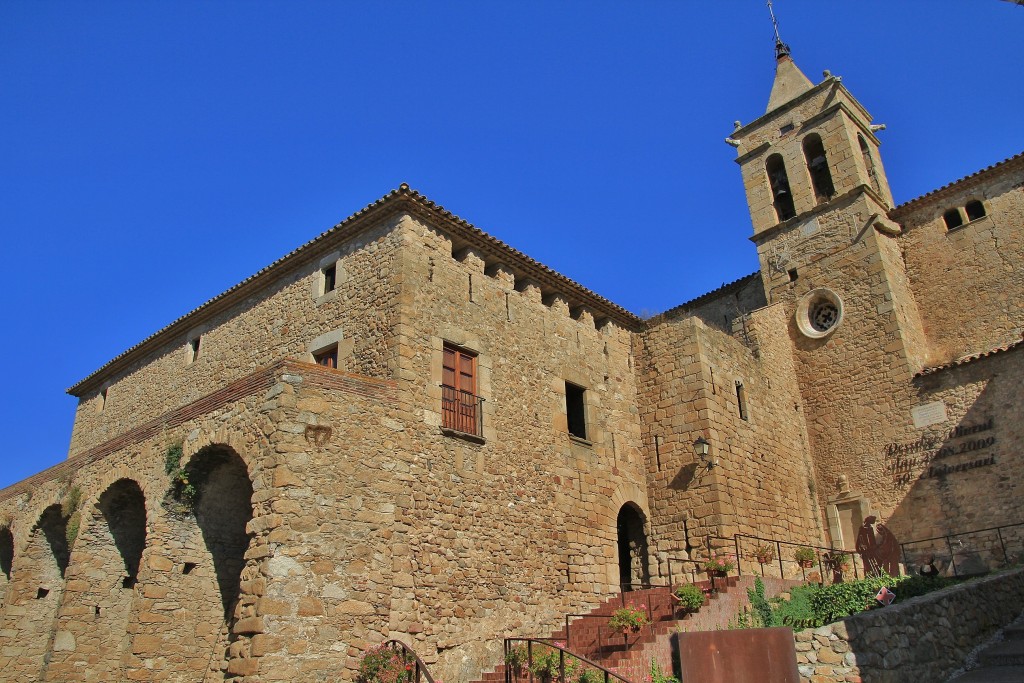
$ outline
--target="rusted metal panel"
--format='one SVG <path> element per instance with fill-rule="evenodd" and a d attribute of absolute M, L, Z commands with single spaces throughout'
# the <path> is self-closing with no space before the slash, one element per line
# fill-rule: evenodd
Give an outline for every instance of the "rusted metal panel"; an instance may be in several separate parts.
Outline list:
<path fill-rule="evenodd" d="M 797 664 L 793 631 L 784 627 L 759 629 L 747 629 L 674 634 L 673 651 L 677 653 L 678 667 L 682 683 L 799 683 L 800 679 Z"/>

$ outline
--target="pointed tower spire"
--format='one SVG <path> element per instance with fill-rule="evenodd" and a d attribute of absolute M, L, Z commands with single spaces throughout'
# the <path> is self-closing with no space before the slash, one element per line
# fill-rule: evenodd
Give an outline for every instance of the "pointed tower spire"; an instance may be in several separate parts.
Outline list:
<path fill-rule="evenodd" d="M 772 0 L 767 0 L 767 4 L 771 17 L 775 35 L 776 72 L 766 112 L 769 112 L 809 90 L 814 86 L 811 82 L 794 63 L 790 55 L 790 47 L 781 40 L 776 18 L 773 11 Z"/>

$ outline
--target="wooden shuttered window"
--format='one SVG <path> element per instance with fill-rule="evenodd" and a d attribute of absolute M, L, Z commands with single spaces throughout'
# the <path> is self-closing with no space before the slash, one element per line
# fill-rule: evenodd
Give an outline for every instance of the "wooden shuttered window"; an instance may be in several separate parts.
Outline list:
<path fill-rule="evenodd" d="M 462 432 L 479 436 L 483 430 L 480 421 L 480 400 L 477 396 L 476 377 L 476 355 L 446 344 L 443 349 L 442 394 L 442 423 L 444 427 Z"/>

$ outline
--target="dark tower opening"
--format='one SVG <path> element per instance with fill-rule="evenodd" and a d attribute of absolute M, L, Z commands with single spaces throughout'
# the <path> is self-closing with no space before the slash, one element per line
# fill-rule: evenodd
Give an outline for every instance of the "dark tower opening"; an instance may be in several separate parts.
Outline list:
<path fill-rule="evenodd" d="M 803 151 L 817 202 L 822 203 L 834 197 L 835 191 L 823 144 L 819 134 L 810 134 L 803 140 Z"/>
<path fill-rule="evenodd" d="M 642 514 L 634 504 L 628 503 L 620 509 L 617 518 L 617 531 L 620 584 L 623 591 L 627 591 L 642 587 L 650 583 L 647 540 L 644 528 L 644 519 Z"/>
<path fill-rule="evenodd" d="M 779 221 L 784 221 L 795 216 L 796 212 L 794 202 L 782 156 L 778 154 L 773 154 L 766 159 L 766 171 L 769 181 L 773 197 L 773 202 Z"/>

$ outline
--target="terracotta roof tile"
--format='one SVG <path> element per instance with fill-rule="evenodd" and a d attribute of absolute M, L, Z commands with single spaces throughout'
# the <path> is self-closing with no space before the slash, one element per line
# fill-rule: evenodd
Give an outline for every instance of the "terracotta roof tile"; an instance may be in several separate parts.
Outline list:
<path fill-rule="evenodd" d="M 1015 349 L 1024 347 L 1024 337 L 1020 340 L 982 352 L 962 357 L 953 361 L 940 365 L 925 368 L 915 374 L 915 378 L 933 374 L 952 368 L 964 365 L 982 359 L 1010 351 Z"/>

